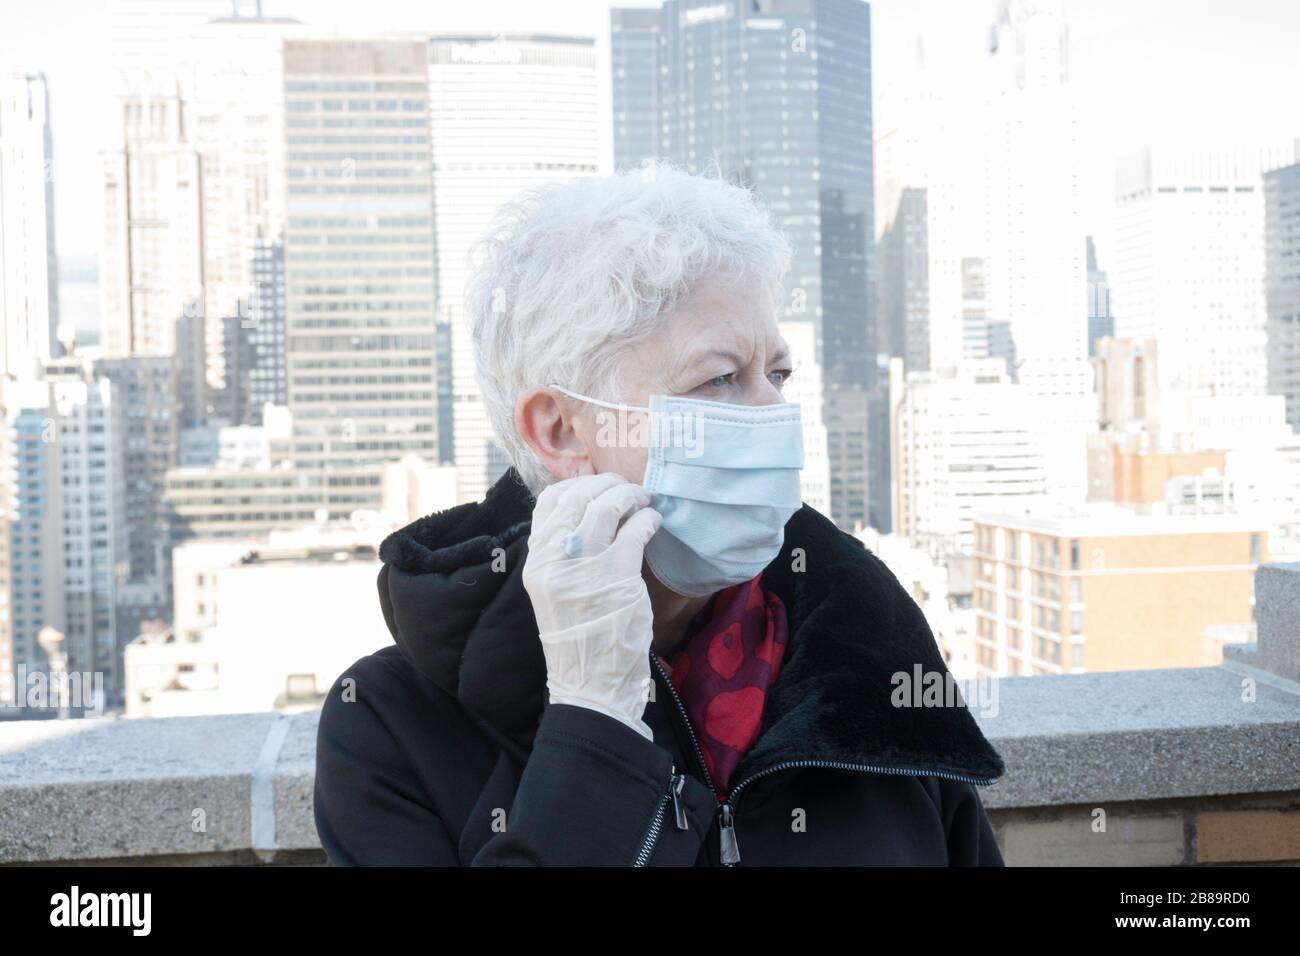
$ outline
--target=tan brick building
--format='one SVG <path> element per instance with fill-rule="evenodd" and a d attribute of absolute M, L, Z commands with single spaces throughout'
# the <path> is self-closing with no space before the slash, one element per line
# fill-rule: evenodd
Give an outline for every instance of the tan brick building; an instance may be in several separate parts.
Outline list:
<path fill-rule="evenodd" d="M 1226 469 L 1226 452 L 1218 450 L 1175 452 L 1142 451 L 1122 446 L 1114 448 L 1114 502 L 1139 504 L 1165 501 L 1165 483 L 1171 479 L 1181 477 L 1194 478 L 1208 473 L 1223 475 Z"/>
<path fill-rule="evenodd" d="M 1213 643 L 1204 640 L 1204 631 L 1212 626 L 1249 624 L 1253 619 L 1253 571 L 1268 559 L 1267 523 L 1240 515 L 1140 515 L 1115 506 L 1093 504 L 1065 516 L 1036 516 L 983 513 L 974 522 L 975 665 L 978 675 L 1032 675 L 1215 665 Z"/>

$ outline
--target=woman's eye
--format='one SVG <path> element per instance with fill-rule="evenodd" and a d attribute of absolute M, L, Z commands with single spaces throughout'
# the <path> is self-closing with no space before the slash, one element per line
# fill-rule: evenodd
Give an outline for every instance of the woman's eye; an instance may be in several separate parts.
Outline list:
<path fill-rule="evenodd" d="M 723 375 L 717 376 L 707 381 L 706 385 L 717 388 L 723 387 L 729 383 L 735 373 L 728 373 Z"/>
<path fill-rule="evenodd" d="M 789 379 L 793 371 L 792 369 L 779 369 L 773 371 L 770 375 L 779 376 L 779 380 L 775 382 L 778 386 L 783 386 Z"/>

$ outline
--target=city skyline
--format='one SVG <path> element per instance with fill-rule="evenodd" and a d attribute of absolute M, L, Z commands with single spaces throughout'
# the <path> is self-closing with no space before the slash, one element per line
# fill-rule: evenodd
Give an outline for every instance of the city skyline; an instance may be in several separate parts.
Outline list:
<path fill-rule="evenodd" d="M 1173 7 L 1154 0 L 1086 2 L 1066 0 L 1065 10 L 1070 29 L 1072 82 L 1080 93 L 1081 190 L 1085 230 L 1098 239 L 1100 266 L 1106 270 L 1116 161 L 1135 149 L 1207 147 L 1225 140 L 1259 148 L 1287 146 L 1300 138 L 1300 119 L 1276 118 L 1274 90 L 1300 87 L 1300 63 L 1287 39 L 1300 34 L 1300 7 L 1275 0 L 1259 0 L 1234 7 L 1231 18 L 1212 0 L 1196 0 Z M 96 77 L 109 68 L 110 53 L 105 42 L 108 0 L 15 0 L 0 6 L 0 63 L 7 69 L 44 71 L 51 85 L 54 140 L 58 255 L 70 259 L 91 259 L 97 254 L 97 226 L 85 226 L 86 209 L 99 211 L 97 154 L 108 130 L 111 96 Z M 377 0 L 359 11 L 353 3 L 263 0 L 264 15 L 296 18 L 316 30 L 369 38 L 395 30 L 411 34 L 536 32 L 590 36 L 603 43 L 610 7 L 658 7 L 648 0 L 575 0 L 558 8 L 511 0 L 488 0 L 471 8 L 413 9 L 397 0 Z M 926 63 L 942 72 L 942 85 L 955 90 L 984 57 L 988 32 L 996 21 L 998 1 L 937 0 L 922 5 L 901 0 L 875 0 L 871 5 L 873 24 L 873 68 L 876 101 L 903 82 L 915 61 L 918 35 L 922 38 Z M 241 0 L 244 11 L 252 10 L 252 0 Z"/>
<path fill-rule="evenodd" d="M 52 598 L 14 592 L 22 662 L 35 657 L 42 627 L 68 627 L 72 663 L 83 661 L 89 613 L 100 645 L 122 647 L 177 621 L 174 551 L 193 539 L 261 540 L 279 531 L 390 520 L 481 499 L 509 464 L 508 395 L 488 388 L 498 374 L 517 392 L 529 376 L 484 366 L 482 294 L 462 300 L 471 245 L 528 188 L 663 161 L 748 186 L 793 253 L 777 315 L 800 366 L 811 471 L 802 490 L 845 533 L 899 535 L 928 608 L 938 579 L 948 608 L 934 619 L 937 642 L 963 668 L 1036 674 L 1084 666 L 1086 637 L 1037 605 L 1032 646 L 1016 637 L 1032 607 L 1010 591 L 1001 618 L 974 628 L 968 567 L 981 518 L 1008 510 L 1061 521 L 1099 503 L 1122 506 L 1144 528 L 1163 515 L 1247 514 L 1275 540 L 1250 558 L 1300 552 L 1300 438 L 1285 417 L 1300 397 L 1277 373 L 1291 358 L 1265 334 L 1293 324 L 1283 287 L 1294 236 L 1275 189 L 1267 226 L 1262 176 L 1300 161 L 1276 127 L 1243 144 L 1209 118 L 1177 120 L 1194 85 L 1165 102 L 1170 122 L 1126 139 L 1127 108 L 1099 136 L 1095 111 L 1114 87 L 1087 79 L 1118 24 L 1154 30 L 1160 16 L 1100 19 L 1063 0 L 963 5 L 940 37 L 891 0 L 665 1 L 662 6 L 586 4 L 545 25 L 486 14 L 401 18 L 382 7 L 362 25 L 344 12 L 249 0 L 110 0 L 102 97 L 60 110 L 56 68 L 9 77 L 1 172 L 10 255 L 3 265 L 25 292 L 5 299 L 9 351 L 5 435 L 15 506 L 9 519 L 15 588 L 39 562 Z M 75 270 L 68 283 L 99 288 L 99 320 L 66 356 L 53 338 L 59 260 L 46 254 L 50 198 L 61 221 L 87 183 L 59 169 L 66 152 L 72 169 L 90 155 L 96 209 L 52 234 L 75 248 L 93 225 L 98 279 Z M 75 437 L 105 416 L 50 397 L 85 386 L 122 425 L 78 459 L 75 445 L 34 453 L 48 419 Z M 82 459 L 123 488 L 88 521 L 77 492 L 52 486 Z M 93 102 L 107 104 L 92 148 L 66 150 L 58 136 Z M 73 566 L 56 582 L 58 549 L 87 552 L 110 575 L 86 593 Z M 1184 635 L 1249 616 L 1240 601 L 1191 617 Z M 498 287 L 491 311 L 511 316 L 511 296 Z"/>

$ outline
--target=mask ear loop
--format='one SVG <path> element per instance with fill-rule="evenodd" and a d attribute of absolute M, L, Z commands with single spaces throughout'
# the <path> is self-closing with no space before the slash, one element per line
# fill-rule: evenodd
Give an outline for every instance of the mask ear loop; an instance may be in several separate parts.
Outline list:
<path fill-rule="evenodd" d="M 640 406 L 617 403 L 612 403 L 582 395 L 569 390 L 555 383 L 551 383 L 547 387 L 554 388 L 568 396 L 581 401 L 587 402 L 621 412 L 631 410 L 651 414 L 651 408 L 647 406 Z M 646 475 L 655 467 L 653 463 L 654 457 L 653 450 L 648 451 Z M 653 449 L 654 442 L 652 439 L 651 445 Z M 643 484 L 647 478 L 643 476 Z"/>
<path fill-rule="evenodd" d="M 573 398 L 608 408 L 618 411 L 625 410 L 630 410 L 646 412 L 650 411 L 649 407 L 633 405 L 622 403 L 613 403 L 585 396 L 571 391 L 557 384 L 552 383 L 546 387 L 554 388 Z"/>
<path fill-rule="evenodd" d="M 602 406 L 620 412 L 631 410 L 650 413 L 651 409 L 646 406 L 640 406 L 617 403 L 612 403 L 582 395 L 569 390 L 555 383 L 550 383 L 547 387 L 554 388 L 568 396 L 578 400 Z M 576 471 L 572 477 L 577 477 Z"/>

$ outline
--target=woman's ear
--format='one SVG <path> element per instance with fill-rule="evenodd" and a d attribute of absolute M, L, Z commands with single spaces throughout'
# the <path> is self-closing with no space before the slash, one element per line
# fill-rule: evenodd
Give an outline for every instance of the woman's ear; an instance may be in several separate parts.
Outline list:
<path fill-rule="evenodd" d="M 554 389 L 538 386 L 521 394 L 515 406 L 515 427 L 520 439 L 532 449 L 541 463 L 551 475 L 560 480 L 583 474 L 595 473 L 593 463 L 578 429 L 580 422 L 563 395 Z"/>

